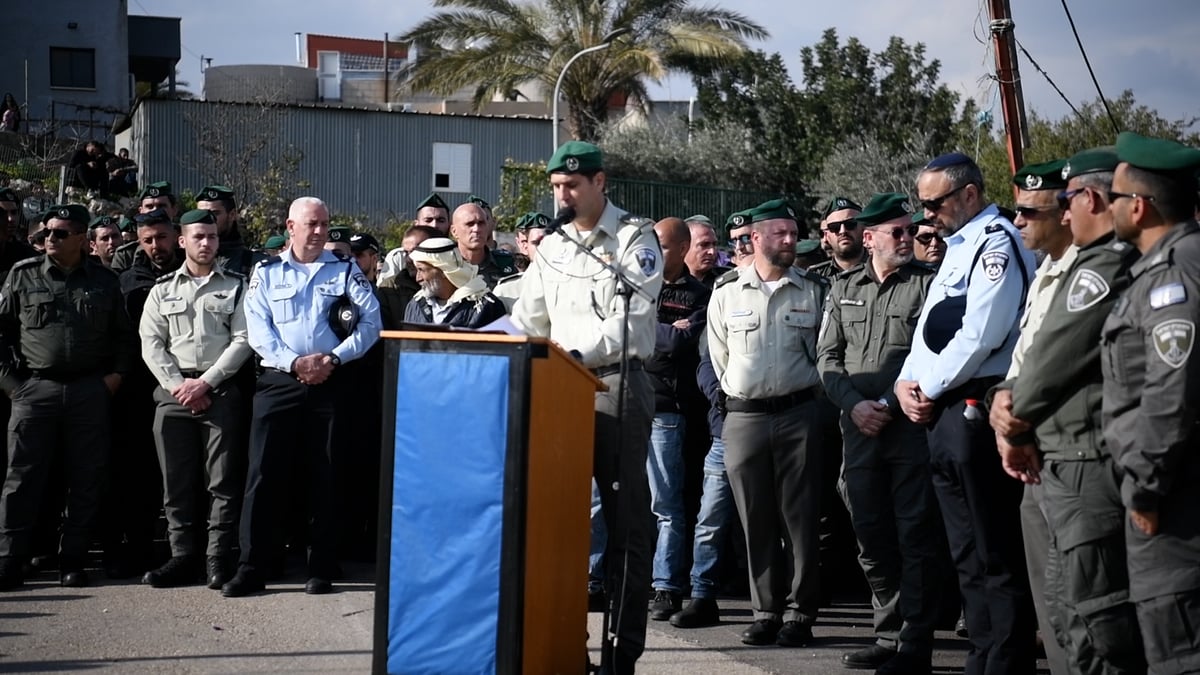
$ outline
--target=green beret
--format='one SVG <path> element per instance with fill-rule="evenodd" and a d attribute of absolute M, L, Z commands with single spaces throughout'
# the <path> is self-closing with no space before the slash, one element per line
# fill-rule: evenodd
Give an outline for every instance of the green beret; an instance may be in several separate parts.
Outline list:
<path fill-rule="evenodd" d="M 110 215 L 106 215 L 102 216 L 98 216 L 92 219 L 89 224 L 89 228 L 108 227 L 115 227 L 118 223 L 118 218 Z"/>
<path fill-rule="evenodd" d="M 198 223 L 215 224 L 216 220 L 211 211 L 204 209 L 193 209 L 183 214 L 180 218 L 180 225 L 188 225 Z"/>
<path fill-rule="evenodd" d="M 862 211 L 862 207 L 852 200 L 846 197 L 840 196 L 833 196 L 822 211 L 821 214 L 822 219 L 826 218 L 832 213 L 836 211 L 848 209 L 858 211 Z"/>
<path fill-rule="evenodd" d="M 807 255 L 821 248 L 821 242 L 818 240 L 807 238 L 799 239 L 795 245 L 795 253 L 798 255 Z"/>
<path fill-rule="evenodd" d="M 333 242 L 342 242 L 349 243 L 353 232 L 351 228 L 344 226 L 335 226 L 328 229 L 328 241 Z"/>
<path fill-rule="evenodd" d="M 11 188 L 5 187 L 0 189 L 0 202 L 11 202 L 20 203 L 20 200 L 14 191 Z"/>
<path fill-rule="evenodd" d="M 755 223 L 767 220 L 778 219 L 787 219 L 795 221 L 796 217 L 795 211 L 787 201 L 783 199 L 774 199 L 763 203 L 749 210 L 749 214 L 750 222 Z"/>
<path fill-rule="evenodd" d="M 41 222 L 47 222 L 52 219 L 56 219 L 67 220 L 83 226 L 87 226 L 91 219 L 91 214 L 85 206 L 78 204 L 59 204 L 49 207 L 42 217 Z"/>
<path fill-rule="evenodd" d="M 491 211 L 491 205 L 484 199 L 473 194 L 469 195 L 469 196 L 467 201 L 478 206 L 486 211 Z"/>
<path fill-rule="evenodd" d="M 547 165 L 547 173 L 578 173 L 602 169 L 602 153 L 599 147 L 593 144 L 581 141 L 569 141 L 558 148 Z"/>
<path fill-rule="evenodd" d="M 900 193 L 891 192 L 874 194 L 867 205 L 855 219 L 858 222 L 870 226 L 879 224 L 902 217 L 909 217 L 914 214 L 914 210 L 907 195 Z"/>
<path fill-rule="evenodd" d="M 543 229 L 548 228 L 549 222 L 549 218 L 540 212 L 532 211 L 521 216 L 516 223 L 516 230 Z"/>
<path fill-rule="evenodd" d="M 1106 172 L 1114 172 L 1119 161 L 1114 146 L 1103 146 L 1085 150 L 1075 154 L 1068 159 L 1062 170 L 1062 176 L 1064 180 L 1089 173 Z"/>
<path fill-rule="evenodd" d="M 283 235 L 278 234 L 270 236 L 265 242 L 263 247 L 266 249 L 282 249 L 287 243 L 287 238 Z"/>
<path fill-rule="evenodd" d="M 154 198 L 165 195 L 168 196 L 173 195 L 171 183 L 166 181 L 159 181 L 161 182 L 152 183 L 146 186 L 139 194 L 138 201 L 148 198 Z"/>
<path fill-rule="evenodd" d="M 1066 180 L 1063 173 L 1063 168 L 1066 163 L 1065 159 L 1058 159 L 1047 162 L 1027 165 L 1018 170 L 1011 182 L 1019 188 L 1030 191 L 1049 190 L 1060 190 L 1066 188 Z"/>
<path fill-rule="evenodd" d="M 919 225 L 932 224 L 931 220 L 925 217 L 923 209 L 918 209 L 913 214 L 911 218 L 911 224 Z"/>
<path fill-rule="evenodd" d="M 221 185 L 210 185 L 202 188 L 198 191 L 196 197 L 197 201 L 207 201 L 230 200 L 234 200 L 234 194 L 232 189 Z"/>
<path fill-rule="evenodd" d="M 122 216 L 118 223 L 118 227 L 122 232 L 126 232 L 131 231 L 135 229 L 135 221 L 127 216 Z"/>
<path fill-rule="evenodd" d="M 137 214 L 133 219 L 134 223 L 137 227 L 164 224 L 172 224 L 171 218 L 164 208 L 159 207 L 147 212 Z"/>
<path fill-rule="evenodd" d="M 430 207 L 438 208 L 449 211 L 449 207 L 437 193 L 433 191 L 425 200 L 418 204 L 417 209 L 418 211 L 423 208 Z"/>
<path fill-rule="evenodd" d="M 697 214 L 684 219 L 685 223 L 689 223 L 696 222 L 711 226 L 713 224 L 711 220 L 706 216 L 701 214 Z"/>
<path fill-rule="evenodd" d="M 749 209 L 732 213 L 728 216 L 725 225 L 725 230 L 727 235 L 732 229 L 737 229 L 751 224 Z"/>
<path fill-rule="evenodd" d="M 1115 148 L 1119 161 L 1147 171 L 1164 173 L 1191 172 L 1200 167 L 1200 150 L 1169 140 L 1142 136 L 1132 132 L 1123 132 L 1118 135 Z"/>

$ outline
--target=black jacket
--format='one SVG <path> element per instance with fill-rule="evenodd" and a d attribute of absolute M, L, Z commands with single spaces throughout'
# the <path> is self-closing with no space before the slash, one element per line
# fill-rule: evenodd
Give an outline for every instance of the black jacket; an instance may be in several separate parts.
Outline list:
<path fill-rule="evenodd" d="M 655 412 L 685 412 L 702 410 L 704 403 L 694 374 L 699 363 L 698 342 L 706 327 L 707 306 L 712 292 L 685 271 L 676 283 L 664 283 L 660 292 L 657 316 L 655 352 L 645 363 L 645 369 L 651 375 L 655 393 Z M 690 325 L 684 330 L 673 326 L 674 322 L 687 319 Z"/>

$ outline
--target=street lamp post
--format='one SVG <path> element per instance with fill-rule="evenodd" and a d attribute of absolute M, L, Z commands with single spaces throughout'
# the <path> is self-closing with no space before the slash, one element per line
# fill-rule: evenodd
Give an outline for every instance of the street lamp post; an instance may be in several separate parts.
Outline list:
<path fill-rule="evenodd" d="M 578 59 L 587 54 L 603 50 L 611 46 L 616 38 L 628 32 L 628 28 L 621 28 L 613 31 L 604 36 L 603 43 L 583 49 L 572 56 L 563 67 L 557 79 L 553 94 L 552 113 L 552 124 L 553 128 L 552 139 L 553 144 L 552 153 L 558 149 L 559 125 L 560 127 L 558 108 L 561 85 L 570 66 Z"/>

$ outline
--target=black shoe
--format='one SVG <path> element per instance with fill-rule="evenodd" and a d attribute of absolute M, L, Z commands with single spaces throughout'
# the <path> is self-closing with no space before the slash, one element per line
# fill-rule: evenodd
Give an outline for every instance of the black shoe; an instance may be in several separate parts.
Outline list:
<path fill-rule="evenodd" d="M 775 644 L 777 636 L 781 628 L 781 621 L 770 619 L 758 619 L 740 635 L 743 643 L 749 645 L 766 645 Z"/>
<path fill-rule="evenodd" d="M 843 666 L 852 669 L 874 670 L 878 668 L 896 655 L 896 650 L 883 647 L 879 645 L 872 646 L 853 652 L 844 653 L 841 659 Z"/>
<path fill-rule="evenodd" d="M 326 579 L 318 577 L 312 577 L 307 582 L 305 586 L 305 593 L 311 595 L 318 595 L 331 593 L 333 589 L 331 582 Z"/>
<path fill-rule="evenodd" d="M 682 599 L 681 594 L 664 590 L 656 590 L 649 607 L 649 618 L 656 621 L 667 621 L 672 615 L 680 610 L 682 606 Z"/>
<path fill-rule="evenodd" d="M 588 613 L 600 613 L 606 610 L 608 604 L 606 593 L 602 590 L 593 591 L 589 590 L 588 595 Z"/>
<path fill-rule="evenodd" d="M 157 569 L 146 572 L 142 579 L 142 583 L 157 588 L 165 588 L 191 585 L 199 582 L 201 577 L 200 560 L 198 556 L 192 555 L 171 557 L 167 562 Z"/>
<path fill-rule="evenodd" d="M 215 590 L 219 590 L 231 579 L 232 575 L 230 570 L 231 566 L 229 562 L 225 557 L 219 556 L 208 556 L 206 566 L 207 574 L 207 588 Z"/>
<path fill-rule="evenodd" d="M 811 643 L 813 639 L 813 635 L 810 626 L 805 625 L 798 621 L 789 621 L 784 623 L 782 627 L 778 632 L 776 639 L 776 644 L 785 647 L 804 647 Z"/>
<path fill-rule="evenodd" d="M 875 671 L 876 675 L 930 675 L 932 671 L 931 660 L 928 656 L 922 657 L 912 653 L 902 652 L 897 654 L 883 664 Z"/>
<path fill-rule="evenodd" d="M 241 597 L 264 590 L 265 585 L 261 577 L 252 568 L 240 566 L 235 576 L 222 586 L 222 596 L 227 597 Z"/>
<path fill-rule="evenodd" d="M 969 638 L 969 633 L 965 619 L 965 615 L 960 617 L 955 625 L 954 631 L 957 636 L 961 638 Z"/>
<path fill-rule="evenodd" d="M 15 589 L 21 586 L 24 581 L 23 566 L 20 560 L 14 557 L 0 557 L 0 591 L 6 591 Z"/>
<path fill-rule="evenodd" d="M 678 628 L 696 628 L 716 625 L 720 624 L 719 608 L 716 599 L 700 598 L 692 598 L 686 607 L 670 617 L 670 624 Z"/>
<path fill-rule="evenodd" d="M 85 587 L 89 585 L 89 578 L 87 572 L 81 569 L 65 571 L 60 572 L 60 585 L 64 587 Z"/>

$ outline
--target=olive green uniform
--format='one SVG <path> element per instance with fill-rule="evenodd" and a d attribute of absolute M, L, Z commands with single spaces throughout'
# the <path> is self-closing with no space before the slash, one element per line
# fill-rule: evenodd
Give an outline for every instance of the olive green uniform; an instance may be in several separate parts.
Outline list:
<path fill-rule="evenodd" d="M 851 516 L 860 551 L 859 561 L 872 592 L 875 630 L 879 645 L 929 658 L 938 609 L 940 554 L 939 524 L 930 471 L 928 447 L 923 428 L 909 421 L 900 408 L 892 388 L 912 344 L 913 335 L 934 271 L 917 263 L 906 264 L 880 282 L 870 261 L 837 277 L 826 303 L 819 345 L 818 363 L 827 395 L 840 410 L 844 452 L 840 491 Z M 876 438 L 865 436 L 851 420 L 850 411 L 862 401 L 886 401 L 893 418 Z"/>
<path fill-rule="evenodd" d="M 499 281 L 504 278 L 515 274 L 519 271 L 512 256 L 505 251 L 488 249 L 483 260 L 478 266 L 478 273 L 486 282 L 489 290 L 494 289 Z"/>
<path fill-rule="evenodd" d="M 135 354 L 132 328 L 123 307 L 117 275 L 89 257 L 72 270 L 61 269 L 45 256 L 16 263 L 0 293 L 0 337 L 5 342 L 4 359 L 0 366 L 0 386 L 14 402 L 9 427 L 10 464 L 0 498 L 0 556 L 22 557 L 30 553 L 30 537 L 52 465 L 60 464 L 67 489 L 66 510 L 60 542 L 60 561 L 63 571 L 80 570 L 100 503 L 109 451 L 109 416 L 110 394 L 102 378 L 108 373 L 126 374 L 131 370 Z"/>
<path fill-rule="evenodd" d="M 1191 358 L 1200 314 L 1200 228 L 1194 220 L 1177 224 L 1131 268 L 1132 284 L 1106 319 L 1102 329 L 1103 409 L 1104 438 L 1123 475 L 1120 495 L 1126 508 L 1158 513 L 1159 532 L 1149 537 L 1125 520 L 1126 554 L 1130 584 L 1130 596 L 1136 607 L 1150 673 L 1200 672 L 1200 495 L 1195 486 L 1200 483 L 1200 439 L 1196 402 L 1200 384 L 1200 358 Z"/>

